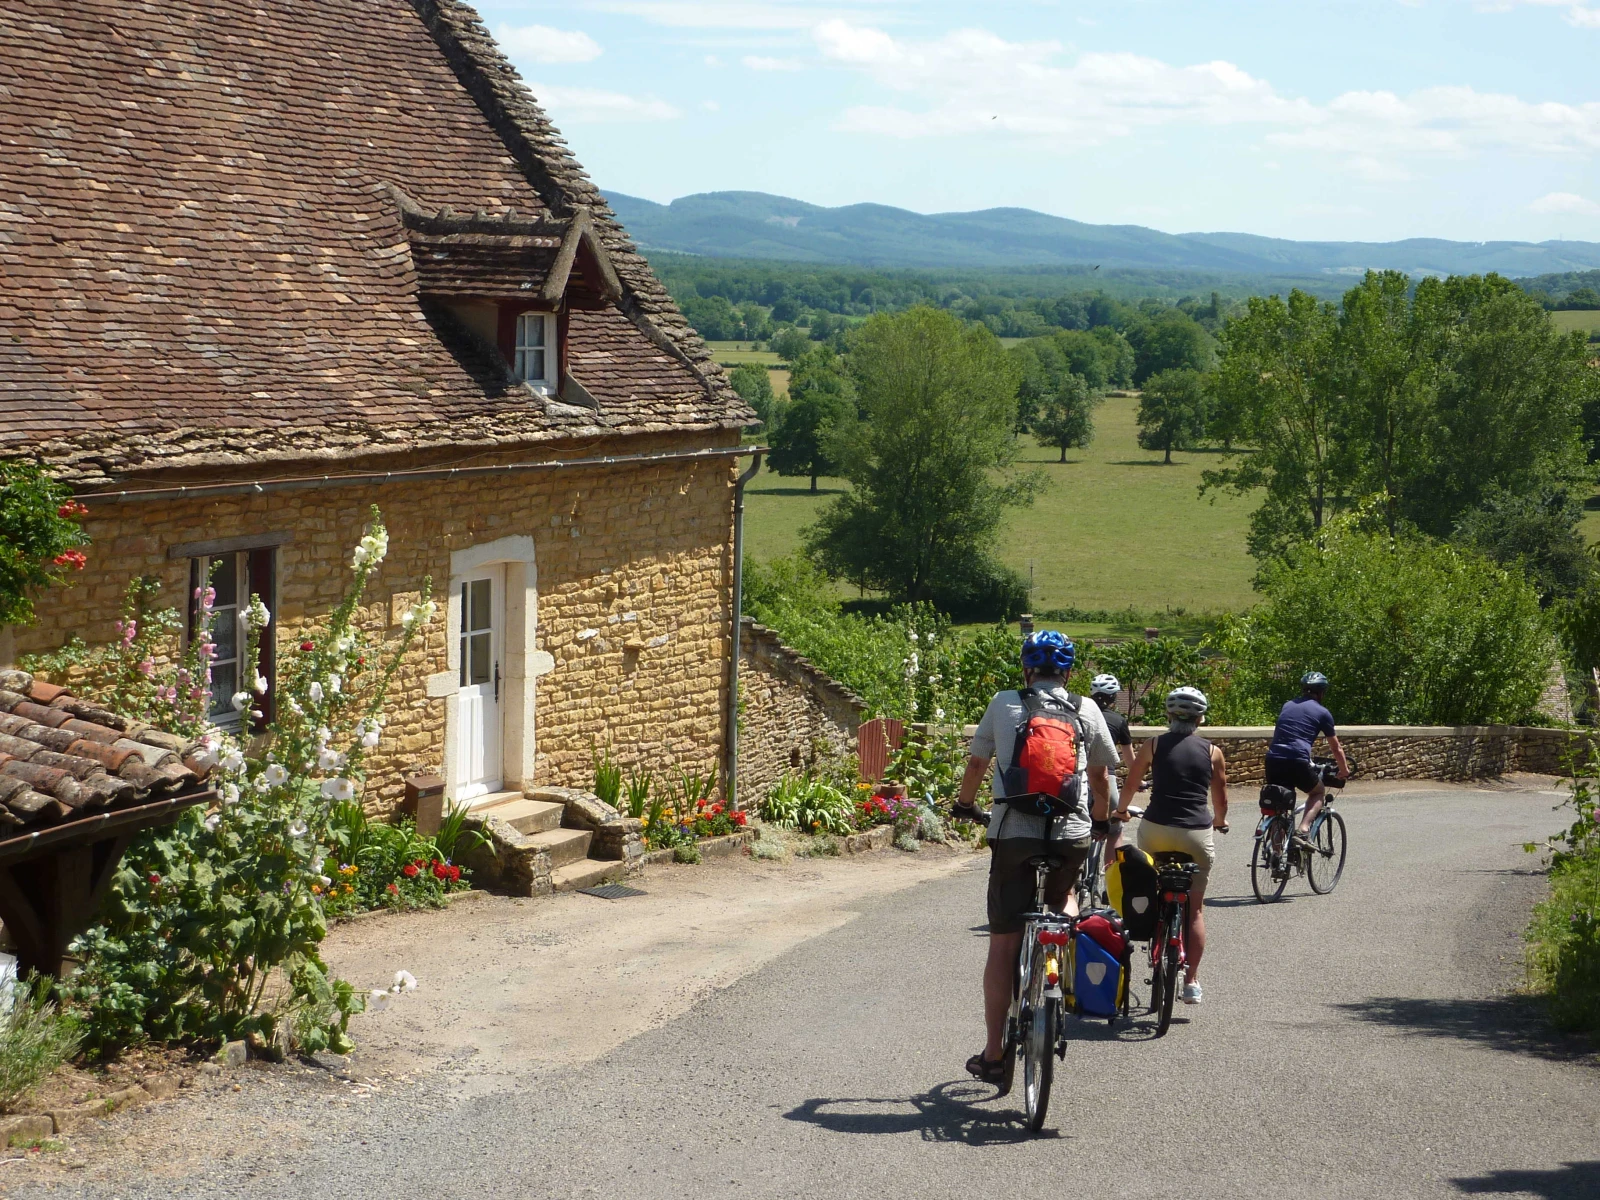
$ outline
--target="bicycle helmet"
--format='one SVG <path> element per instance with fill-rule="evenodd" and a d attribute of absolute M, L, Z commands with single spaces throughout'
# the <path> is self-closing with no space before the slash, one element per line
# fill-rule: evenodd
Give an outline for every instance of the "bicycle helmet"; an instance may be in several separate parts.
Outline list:
<path fill-rule="evenodd" d="M 1326 675 L 1318 671 L 1312 670 L 1302 675 L 1300 682 L 1303 690 L 1310 692 L 1324 691 L 1328 687 L 1329 681 Z"/>
<path fill-rule="evenodd" d="M 1207 711 L 1208 701 L 1203 692 L 1196 688 L 1188 686 L 1180 686 L 1167 695 L 1165 704 L 1167 716 L 1186 721 L 1197 721 Z"/>
<path fill-rule="evenodd" d="M 1032 670 L 1044 670 L 1054 673 L 1064 675 L 1070 671 L 1075 661 L 1075 644 L 1053 629 L 1030 633 L 1023 641 L 1021 656 L 1022 667 Z"/>
<path fill-rule="evenodd" d="M 1103 673 L 1094 677 L 1090 686 L 1090 696 L 1095 697 L 1103 696 L 1115 699 L 1121 690 L 1121 685 L 1115 674 Z"/>

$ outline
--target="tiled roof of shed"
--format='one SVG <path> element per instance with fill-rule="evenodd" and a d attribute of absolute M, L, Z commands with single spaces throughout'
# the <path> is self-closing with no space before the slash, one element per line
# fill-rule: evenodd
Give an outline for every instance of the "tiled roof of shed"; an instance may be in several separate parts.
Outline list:
<path fill-rule="evenodd" d="M 0 9 L 0 453 L 27 451 L 54 463 L 67 479 L 91 485 L 165 467 L 222 468 L 436 446 L 506 446 L 594 434 L 735 428 L 752 418 L 469 7 L 451 0 L 302 0 L 296 4 L 217 5 L 206 0 L 40 0 Z M 615 308 L 573 319 L 573 375 L 601 402 L 599 411 L 574 409 L 495 376 L 496 364 L 437 335 L 440 313 L 423 299 L 395 188 L 423 207 L 562 224 L 586 207 L 622 290 Z"/>
<path fill-rule="evenodd" d="M 0 671 L 0 838 L 197 789 L 211 768 L 197 756 L 202 746 L 143 724 L 130 722 L 21 671 Z"/>

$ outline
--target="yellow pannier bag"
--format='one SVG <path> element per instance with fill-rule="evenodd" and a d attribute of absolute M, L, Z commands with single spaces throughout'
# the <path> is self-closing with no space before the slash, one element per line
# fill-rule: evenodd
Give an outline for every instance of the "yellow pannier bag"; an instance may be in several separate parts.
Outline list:
<path fill-rule="evenodd" d="M 1152 857 L 1135 846 L 1125 845 L 1118 848 L 1116 859 L 1106 869 L 1106 887 L 1109 900 L 1121 916 L 1127 936 L 1137 940 L 1147 940 L 1153 935 L 1158 906 L 1159 892 L 1157 871 Z"/>

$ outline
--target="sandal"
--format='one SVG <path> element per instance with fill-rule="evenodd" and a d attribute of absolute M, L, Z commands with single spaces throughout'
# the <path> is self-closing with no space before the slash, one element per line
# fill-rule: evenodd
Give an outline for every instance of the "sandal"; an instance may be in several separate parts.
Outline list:
<path fill-rule="evenodd" d="M 969 1073 L 982 1082 L 998 1085 L 1006 1082 L 1008 1057 L 1004 1053 L 999 1060 L 988 1060 L 982 1051 L 967 1060 L 966 1067 Z"/>

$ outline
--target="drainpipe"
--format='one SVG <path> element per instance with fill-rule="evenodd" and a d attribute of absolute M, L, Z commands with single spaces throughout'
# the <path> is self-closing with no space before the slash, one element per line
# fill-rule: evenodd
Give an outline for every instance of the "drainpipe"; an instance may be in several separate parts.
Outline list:
<path fill-rule="evenodd" d="M 738 724 L 740 651 L 742 628 L 742 577 L 744 496 L 745 486 L 758 472 L 762 462 L 763 448 L 754 450 L 751 466 L 737 478 L 735 488 L 732 607 L 732 650 L 729 668 L 728 694 L 725 722 L 724 794 L 729 810 L 737 808 Z"/>

